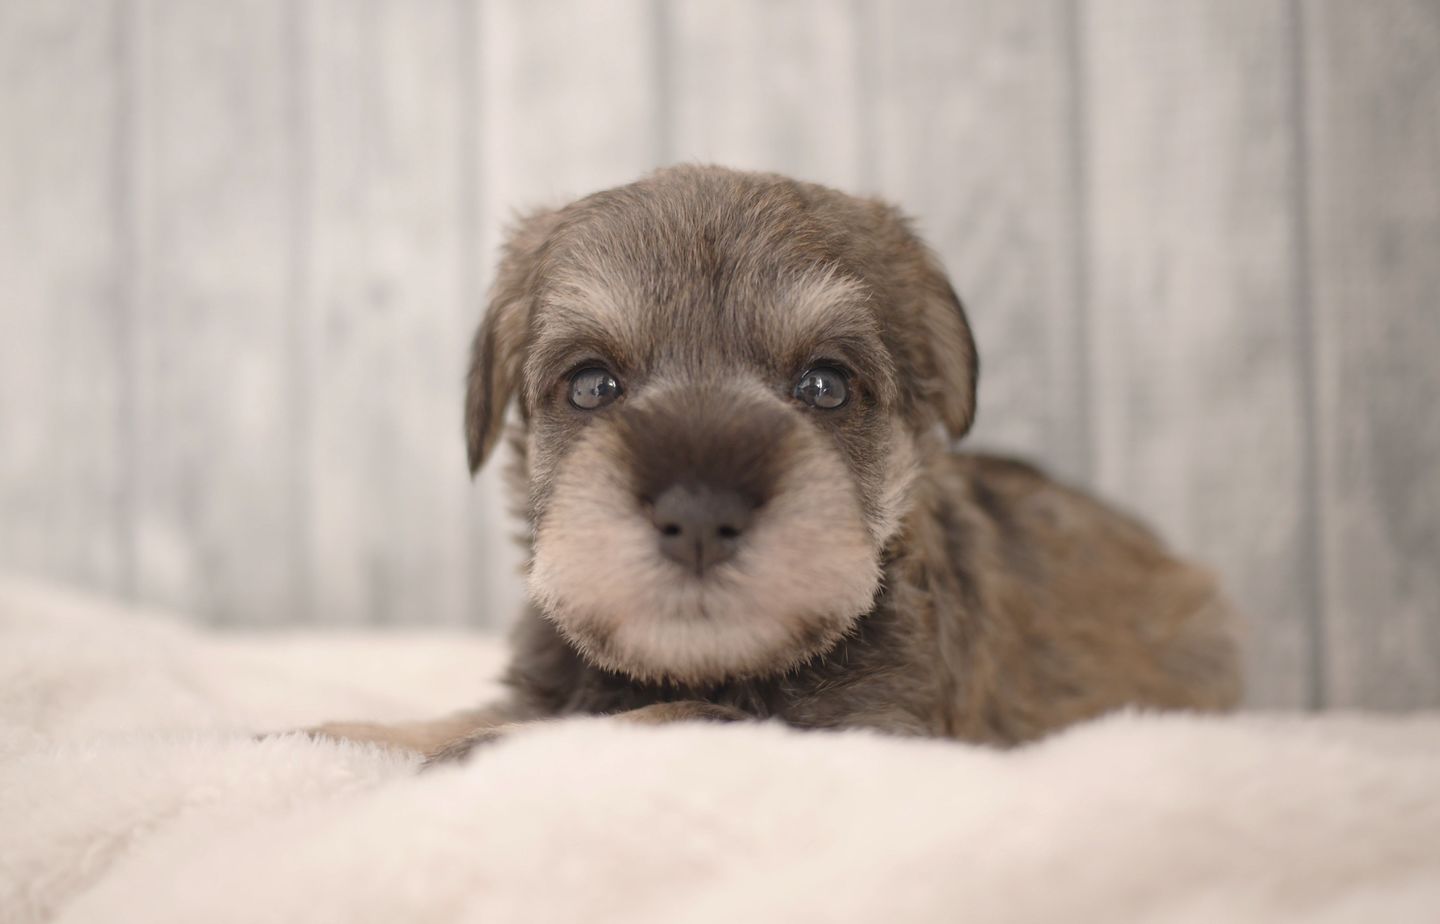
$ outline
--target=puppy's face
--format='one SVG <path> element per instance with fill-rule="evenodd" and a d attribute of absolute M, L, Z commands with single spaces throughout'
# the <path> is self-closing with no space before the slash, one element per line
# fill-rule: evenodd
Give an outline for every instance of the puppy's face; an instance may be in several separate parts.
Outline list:
<path fill-rule="evenodd" d="M 701 683 L 780 672 L 834 645 L 871 606 L 879 584 L 881 556 L 907 512 L 921 438 L 939 421 L 957 436 L 968 427 L 974 406 L 975 351 L 960 306 L 934 262 L 897 215 L 884 206 L 775 177 L 704 168 L 676 168 L 525 221 L 508 244 L 490 309 L 476 341 L 466 413 L 472 469 L 478 467 L 497 437 L 512 396 L 522 411 L 526 511 L 533 534 L 530 594 L 564 636 L 595 664 L 639 678 Z"/>

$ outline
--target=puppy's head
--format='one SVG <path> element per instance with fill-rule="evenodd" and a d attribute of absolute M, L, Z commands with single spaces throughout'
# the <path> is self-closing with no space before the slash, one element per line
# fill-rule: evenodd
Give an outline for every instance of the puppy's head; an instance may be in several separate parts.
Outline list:
<path fill-rule="evenodd" d="M 639 678 L 701 683 L 780 672 L 834 645 L 871 606 L 879 585 L 881 556 L 907 511 L 921 443 L 938 422 L 957 438 L 970 427 L 975 401 L 976 354 L 962 308 L 935 261 L 896 212 L 882 204 L 774 176 L 686 166 L 524 220 L 507 244 L 489 310 L 476 338 L 466 407 L 471 470 L 478 468 L 500 435 L 509 402 L 519 403 L 527 517 L 533 534 L 530 593 L 558 630 L 594 664 Z"/>

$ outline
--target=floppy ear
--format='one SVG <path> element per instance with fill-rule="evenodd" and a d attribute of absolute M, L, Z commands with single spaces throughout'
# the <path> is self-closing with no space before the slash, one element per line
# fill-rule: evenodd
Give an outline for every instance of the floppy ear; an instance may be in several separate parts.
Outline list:
<path fill-rule="evenodd" d="M 921 245 L 923 254 L 919 290 L 919 317 L 928 367 L 922 386 L 922 398 L 937 411 L 950 436 L 956 440 L 969 430 L 975 417 L 979 363 L 977 350 L 962 304 L 936 257 Z"/>
<path fill-rule="evenodd" d="M 537 270 L 541 255 L 557 222 L 558 212 L 544 211 L 524 217 L 511 230 L 504 246 L 486 314 L 473 340 L 465 406 L 465 424 L 469 464 L 472 475 L 477 472 L 500 438 L 507 408 L 519 382 L 529 335 L 529 327 Z"/>

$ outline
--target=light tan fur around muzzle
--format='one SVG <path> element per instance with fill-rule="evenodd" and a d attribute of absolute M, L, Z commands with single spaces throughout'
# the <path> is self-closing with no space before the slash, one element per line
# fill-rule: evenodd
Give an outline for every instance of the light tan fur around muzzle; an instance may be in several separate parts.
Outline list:
<path fill-rule="evenodd" d="M 880 549 L 868 531 L 846 467 L 820 433 L 797 418 L 772 450 L 781 471 L 735 557 L 704 576 L 690 574 L 659 553 L 654 527 L 634 485 L 617 429 L 600 421 L 583 434 L 562 463 L 536 531 L 529 585 L 532 597 L 566 640 L 599 667 L 645 680 L 713 683 L 739 678 L 774 675 L 832 647 L 871 605 L 878 586 Z M 758 388 L 730 387 L 724 398 L 734 415 L 795 412 L 763 408 L 780 401 Z M 655 388 L 643 401 L 662 404 L 683 390 L 685 384 Z M 702 416 L 688 425 L 705 427 Z"/>

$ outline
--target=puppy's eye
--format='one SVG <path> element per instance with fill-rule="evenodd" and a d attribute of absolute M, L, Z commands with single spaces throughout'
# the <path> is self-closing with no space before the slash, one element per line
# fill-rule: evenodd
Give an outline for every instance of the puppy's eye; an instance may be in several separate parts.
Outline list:
<path fill-rule="evenodd" d="M 598 367 L 588 367 L 575 372 L 570 379 L 569 401 L 575 407 L 582 410 L 594 410 L 605 406 L 617 399 L 623 390 L 617 378 L 606 369 Z"/>
<path fill-rule="evenodd" d="M 839 369 L 831 366 L 818 366 L 803 373 L 794 388 L 794 397 L 812 407 L 825 410 L 836 409 L 846 404 L 849 396 L 847 375 Z"/>

